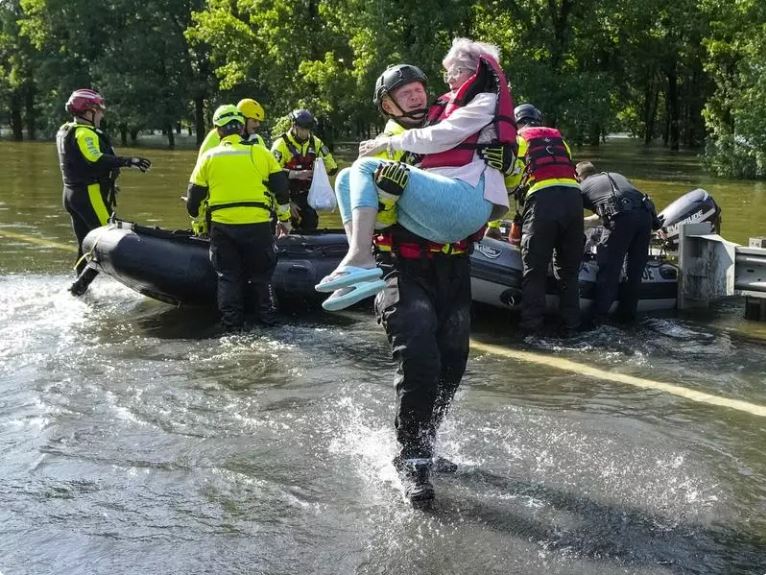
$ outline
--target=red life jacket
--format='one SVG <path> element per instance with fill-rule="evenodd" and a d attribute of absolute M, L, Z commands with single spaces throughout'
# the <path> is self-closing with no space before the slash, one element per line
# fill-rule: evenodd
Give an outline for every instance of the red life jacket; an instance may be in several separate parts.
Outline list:
<path fill-rule="evenodd" d="M 444 152 L 423 155 L 420 168 L 453 167 L 465 165 L 472 161 L 475 150 L 481 146 L 494 145 L 508 145 L 517 151 L 516 126 L 513 111 L 514 107 L 510 88 L 502 70 L 494 58 L 480 55 L 479 64 L 475 73 L 455 92 L 450 92 L 439 97 L 429 110 L 426 125 L 433 125 L 447 118 L 458 109 L 465 106 L 479 93 L 492 92 L 498 96 L 493 119 L 491 123 L 495 128 L 497 136 L 494 141 L 478 144 L 479 132 L 470 136 L 453 148 Z"/>
<path fill-rule="evenodd" d="M 570 179 L 576 181 L 576 173 L 574 164 L 569 156 L 560 132 L 554 128 L 544 127 L 526 127 L 519 130 L 519 135 L 527 141 L 528 145 L 525 157 L 525 167 L 527 181 L 531 184 L 550 179 Z"/>
<path fill-rule="evenodd" d="M 291 154 L 291 158 L 285 164 L 285 169 L 293 169 L 297 170 L 304 169 L 312 169 L 315 160 L 318 154 L 315 138 L 311 136 L 306 152 L 306 155 L 302 155 L 297 146 L 285 135 L 284 139 L 286 147 L 287 147 Z"/>
<path fill-rule="evenodd" d="M 284 164 L 284 169 L 289 170 L 306 170 L 313 169 L 314 163 L 318 155 L 318 148 L 316 140 L 312 133 L 309 137 L 309 143 L 304 156 L 286 132 L 283 137 L 286 146 L 291 154 L 291 158 Z M 311 181 L 301 180 L 290 180 L 289 184 L 292 191 L 308 191 L 310 187 Z"/>

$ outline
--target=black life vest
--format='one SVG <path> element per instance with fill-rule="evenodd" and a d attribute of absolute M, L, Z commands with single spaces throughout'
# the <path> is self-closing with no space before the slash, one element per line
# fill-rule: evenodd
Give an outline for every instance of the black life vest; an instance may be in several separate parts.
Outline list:
<path fill-rule="evenodd" d="M 103 154 L 116 155 L 109 139 L 102 131 L 91 126 L 70 122 L 61 126 L 57 132 L 56 139 L 60 167 L 63 181 L 65 186 L 87 186 L 94 183 L 107 184 L 112 183 L 120 171 L 114 168 L 100 167 L 96 164 L 88 162 L 83 156 L 75 139 L 76 130 L 90 130 L 98 136 L 99 149 Z"/>

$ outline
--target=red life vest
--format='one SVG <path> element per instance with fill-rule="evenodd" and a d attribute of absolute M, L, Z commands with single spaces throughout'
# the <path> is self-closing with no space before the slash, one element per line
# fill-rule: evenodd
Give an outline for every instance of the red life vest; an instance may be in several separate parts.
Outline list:
<path fill-rule="evenodd" d="M 289 170 L 308 170 L 313 169 L 314 163 L 318 155 L 318 148 L 316 140 L 312 133 L 309 137 L 309 143 L 304 156 L 287 134 L 283 135 L 284 142 L 291 155 L 290 159 L 284 164 L 284 169 Z M 309 191 L 311 180 L 290 180 L 289 184 L 291 191 Z"/>
<path fill-rule="evenodd" d="M 560 132 L 554 128 L 544 127 L 524 127 L 518 133 L 528 144 L 525 157 L 525 167 L 527 181 L 531 184 L 550 179 L 570 179 L 576 181 L 576 174 L 575 167 L 568 153 Z"/>
<path fill-rule="evenodd" d="M 420 168 L 453 167 L 465 165 L 472 161 L 475 150 L 481 146 L 492 145 L 508 145 L 517 150 L 516 125 L 513 113 L 513 101 L 509 85 L 501 68 L 493 58 L 483 55 L 480 59 L 476 72 L 456 91 L 442 95 L 429 110 L 426 125 L 433 125 L 447 118 L 458 109 L 465 106 L 479 93 L 492 92 L 498 96 L 493 119 L 491 123 L 495 128 L 497 136 L 494 141 L 478 144 L 479 132 L 470 136 L 453 148 L 444 152 L 424 155 L 421 160 Z"/>
<path fill-rule="evenodd" d="M 305 155 L 301 154 L 298 147 L 285 135 L 284 138 L 285 144 L 291 154 L 291 158 L 285 163 L 285 169 L 293 169 L 297 170 L 306 169 L 312 169 L 315 160 L 318 154 L 318 149 L 316 145 L 316 141 L 314 137 L 310 135 L 310 140 Z"/>

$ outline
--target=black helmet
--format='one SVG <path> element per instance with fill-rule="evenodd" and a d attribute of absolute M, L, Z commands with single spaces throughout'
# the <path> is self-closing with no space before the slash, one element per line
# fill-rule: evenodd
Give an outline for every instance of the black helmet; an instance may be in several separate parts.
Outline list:
<path fill-rule="evenodd" d="M 421 69 L 415 66 L 407 64 L 400 64 L 387 68 L 376 81 L 375 90 L 373 98 L 373 102 L 378 108 L 381 113 L 385 114 L 381 106 L 383 96 L 393 91 L 399 87 L 412 82 L 419 82 L 426 86 L 427 82 L 427 78 Z"/>
<path fill-rule="evenodd" d="M 527 125 L 539 126 L 542 125 L 542 113 L 534 106 L 528 103 L 517 106 L 514 110 L 514 115 L 516 123 L 520 126 Z"/>
<path fill-rule="evenodd" d="M 289 118 L 292 123 L 302 128 L 308 129 L 312 129 L 314 127 L 315 119 L 313 115 L 309 111 L 305 109 L 296 109 L 289 114 Z"/>

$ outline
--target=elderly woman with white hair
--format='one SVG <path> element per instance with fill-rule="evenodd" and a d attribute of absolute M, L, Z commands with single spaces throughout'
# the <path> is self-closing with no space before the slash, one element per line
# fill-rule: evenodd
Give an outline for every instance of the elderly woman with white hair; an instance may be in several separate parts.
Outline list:
<path fill-rule="evenodd" d="M 348 185 L 336 190 L 341 215 L 349 240 L 349 251 L 336 270 L 315 287 L 320 292 L 334 292 L 323 305 L 330 311 L 342 309 L 383 289 L 382 272 L 376 265 L 371 248 L 378 215 L 379 205 L 389 209 L 395 205 L 397 223 L 410 232 L 433 243 L 447 245 L 464 240 L 481 229 L 490 220 L 508 211 L 508 201 L 503 174 L 486 163 L 479 154 L 482 144 L 498 141 L 498 122 L 512 115 L 510 110 L 499 110 L 499 100 L 512 107 L 508 86 L 499 64 L 498 48 L 489 44 L 458 37 L 443 60 L 444 79 L 451 89 L 430 109 L 427 127 L 410 129 L 399 135 L 381 137 L 360 143 L 360 158 L 352 165 Z M 418 155 L 422 158 L 418 168 L 369 157 L 386 149 L 390 151 L 404 150 Z"/>

